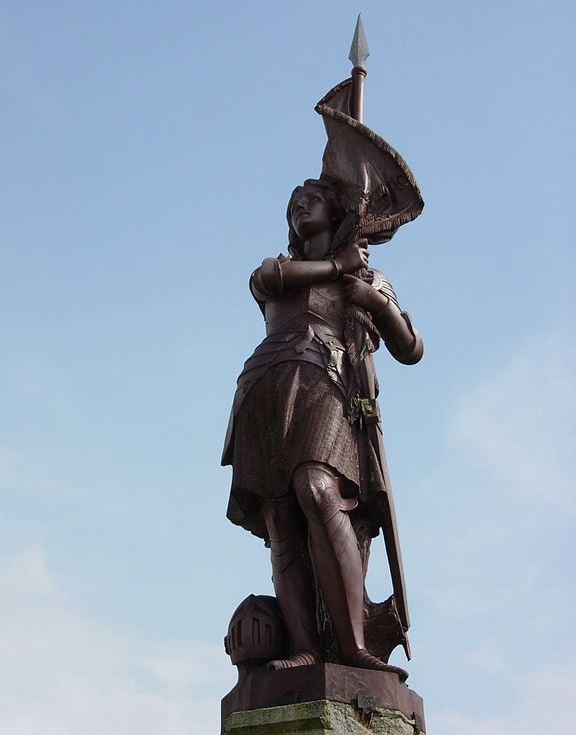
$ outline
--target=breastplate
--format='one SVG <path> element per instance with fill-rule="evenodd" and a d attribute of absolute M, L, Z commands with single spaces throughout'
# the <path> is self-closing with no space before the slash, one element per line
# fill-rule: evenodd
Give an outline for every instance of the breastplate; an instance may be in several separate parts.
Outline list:
<path fill-rule="evenodd" d="M 322 284 L 314 285 L 303 289 L 294 294 L 266 302 L 265 311 L 266 331 L 268 336 L 281 332 L 291 331 L 292 327 L 296 330 L 303 325 L 319 321 L 323 322 L 330 326 L 334 334 L 341 337 L 343 333 L 345 314 L 345 302 L 341 283 L 329 281 Z"/>

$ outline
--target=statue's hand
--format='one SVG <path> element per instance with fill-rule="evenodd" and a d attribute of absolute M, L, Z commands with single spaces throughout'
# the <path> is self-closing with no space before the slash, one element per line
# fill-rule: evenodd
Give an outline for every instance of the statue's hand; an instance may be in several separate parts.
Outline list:
<path fill-rule="evenodd" d="M 386 298 L 381 295 L 374 287 L 361 279 L 349 274 L 343 276 L 344 291 L 345 297 L 348 301 L 369 311 L 377 311 L 386 305 Z"/>
<path fill-rule="evenodd" d="M 367 267 L 369 255 L 367 248 L 367 239 L 361 239 L 355 242 L 348 243 L 338 255 L 334 259 L 339 273 L 353 273 Z"/>

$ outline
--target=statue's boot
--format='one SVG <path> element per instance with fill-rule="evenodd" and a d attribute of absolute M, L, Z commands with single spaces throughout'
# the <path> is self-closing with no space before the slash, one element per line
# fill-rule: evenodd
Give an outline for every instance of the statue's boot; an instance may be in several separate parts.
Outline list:
<path fill-rule="evenodd" d="M 290 499 L 267 504 L 264 509 L 264 515 L 270 540 L 273 581 L 278 602 L 288 633 L 292 653 L 289 658 L 270 661 L 267 666 L 274 670 L 314 664 L 320 661 L 318 636 L 316 626 L 314 583 L 307 551 L 306 530 L 304 519 L 294 500 Z"/>
<path fill-rule="evenodd" d="M 345 663 L 355 667 L 380 670 L 387 670 L 386 664 L 369 653 L 365 648 L 364 631 L 364 587 L 362 562 L 355 533 L 348 514 L 357 504 L 357 500 L 342 497 L 340 490 L 341 479 L 326 466 L 314 463 L 305 463 L 296 469 L 293 480 L 297 498 L 308 521 L 311 553 L 317 581 L 337 636 Z"/>

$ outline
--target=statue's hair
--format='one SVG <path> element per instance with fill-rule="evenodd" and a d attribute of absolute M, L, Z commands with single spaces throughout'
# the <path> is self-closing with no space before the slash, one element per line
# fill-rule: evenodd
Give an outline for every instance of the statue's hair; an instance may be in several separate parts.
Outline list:
<path fill-rule="evenodd" d="M 313 188 L 319 191 L 331 207 L 335 231 L 344 218 L 345 212 L 341 204 L 336 186 L 327 180 L 307 179 L 302 186 L 297 186 L 293 191 L 289 200 L 287 210 L 287 219 L 289 228 L 288 243 L 288 249 L 291 256 L 296 259 L 301 259 L 303 254 L 303 242 L 298 236 L 292 224 L 291 212 L 294 199 L 297 194 L 304 188 Z"/>

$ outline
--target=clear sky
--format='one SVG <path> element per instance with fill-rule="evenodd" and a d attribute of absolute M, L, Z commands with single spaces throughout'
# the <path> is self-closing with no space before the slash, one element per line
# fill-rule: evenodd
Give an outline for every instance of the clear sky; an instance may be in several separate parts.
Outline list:
<path fill-rule="evenodd" d="M 181 0 L 2 0 L 1 6 L 0 237 L 0 729 L 3 735 L 206 735 L 217 732 L 219 700 L 236 680 L 221 643 L 233 608 L 249 593 L 271 593 L 267 552 L 260 542 L 224 519 L 231 471 L 218 464 L 236 377 L 263 332 L 262 318 L 247 290 L 248 275 L 263 258 L 286 250 L 285 204 L 294 185 L 318 175 L 326 135 L 313 104 L 349 72 L 348 52 L 357 12 L 361 10 L 371 51 L 366 87 L 365 122 L 400 151 L 416 175 L 427 205 L 420 219 L 402 228 L 390 245 L 373 249 L 371 262 L 387 274 L 424 337 L 427 352 L 419 365 L 405 368 L 383 353 L 378 359 L 386 444 L 397 507 L 412 618 L 410 683 L 424 698 L 430 733 L 437 735 L 571 735 L 576 719 L 574 548 L 575 329 L 574 172 L 576 164 L 576 5 L 566 0 L 363 2 L 185 2 Z M 376 600 L 391 594 L 382 550 L 377 542 L 368 588 Z"/>

